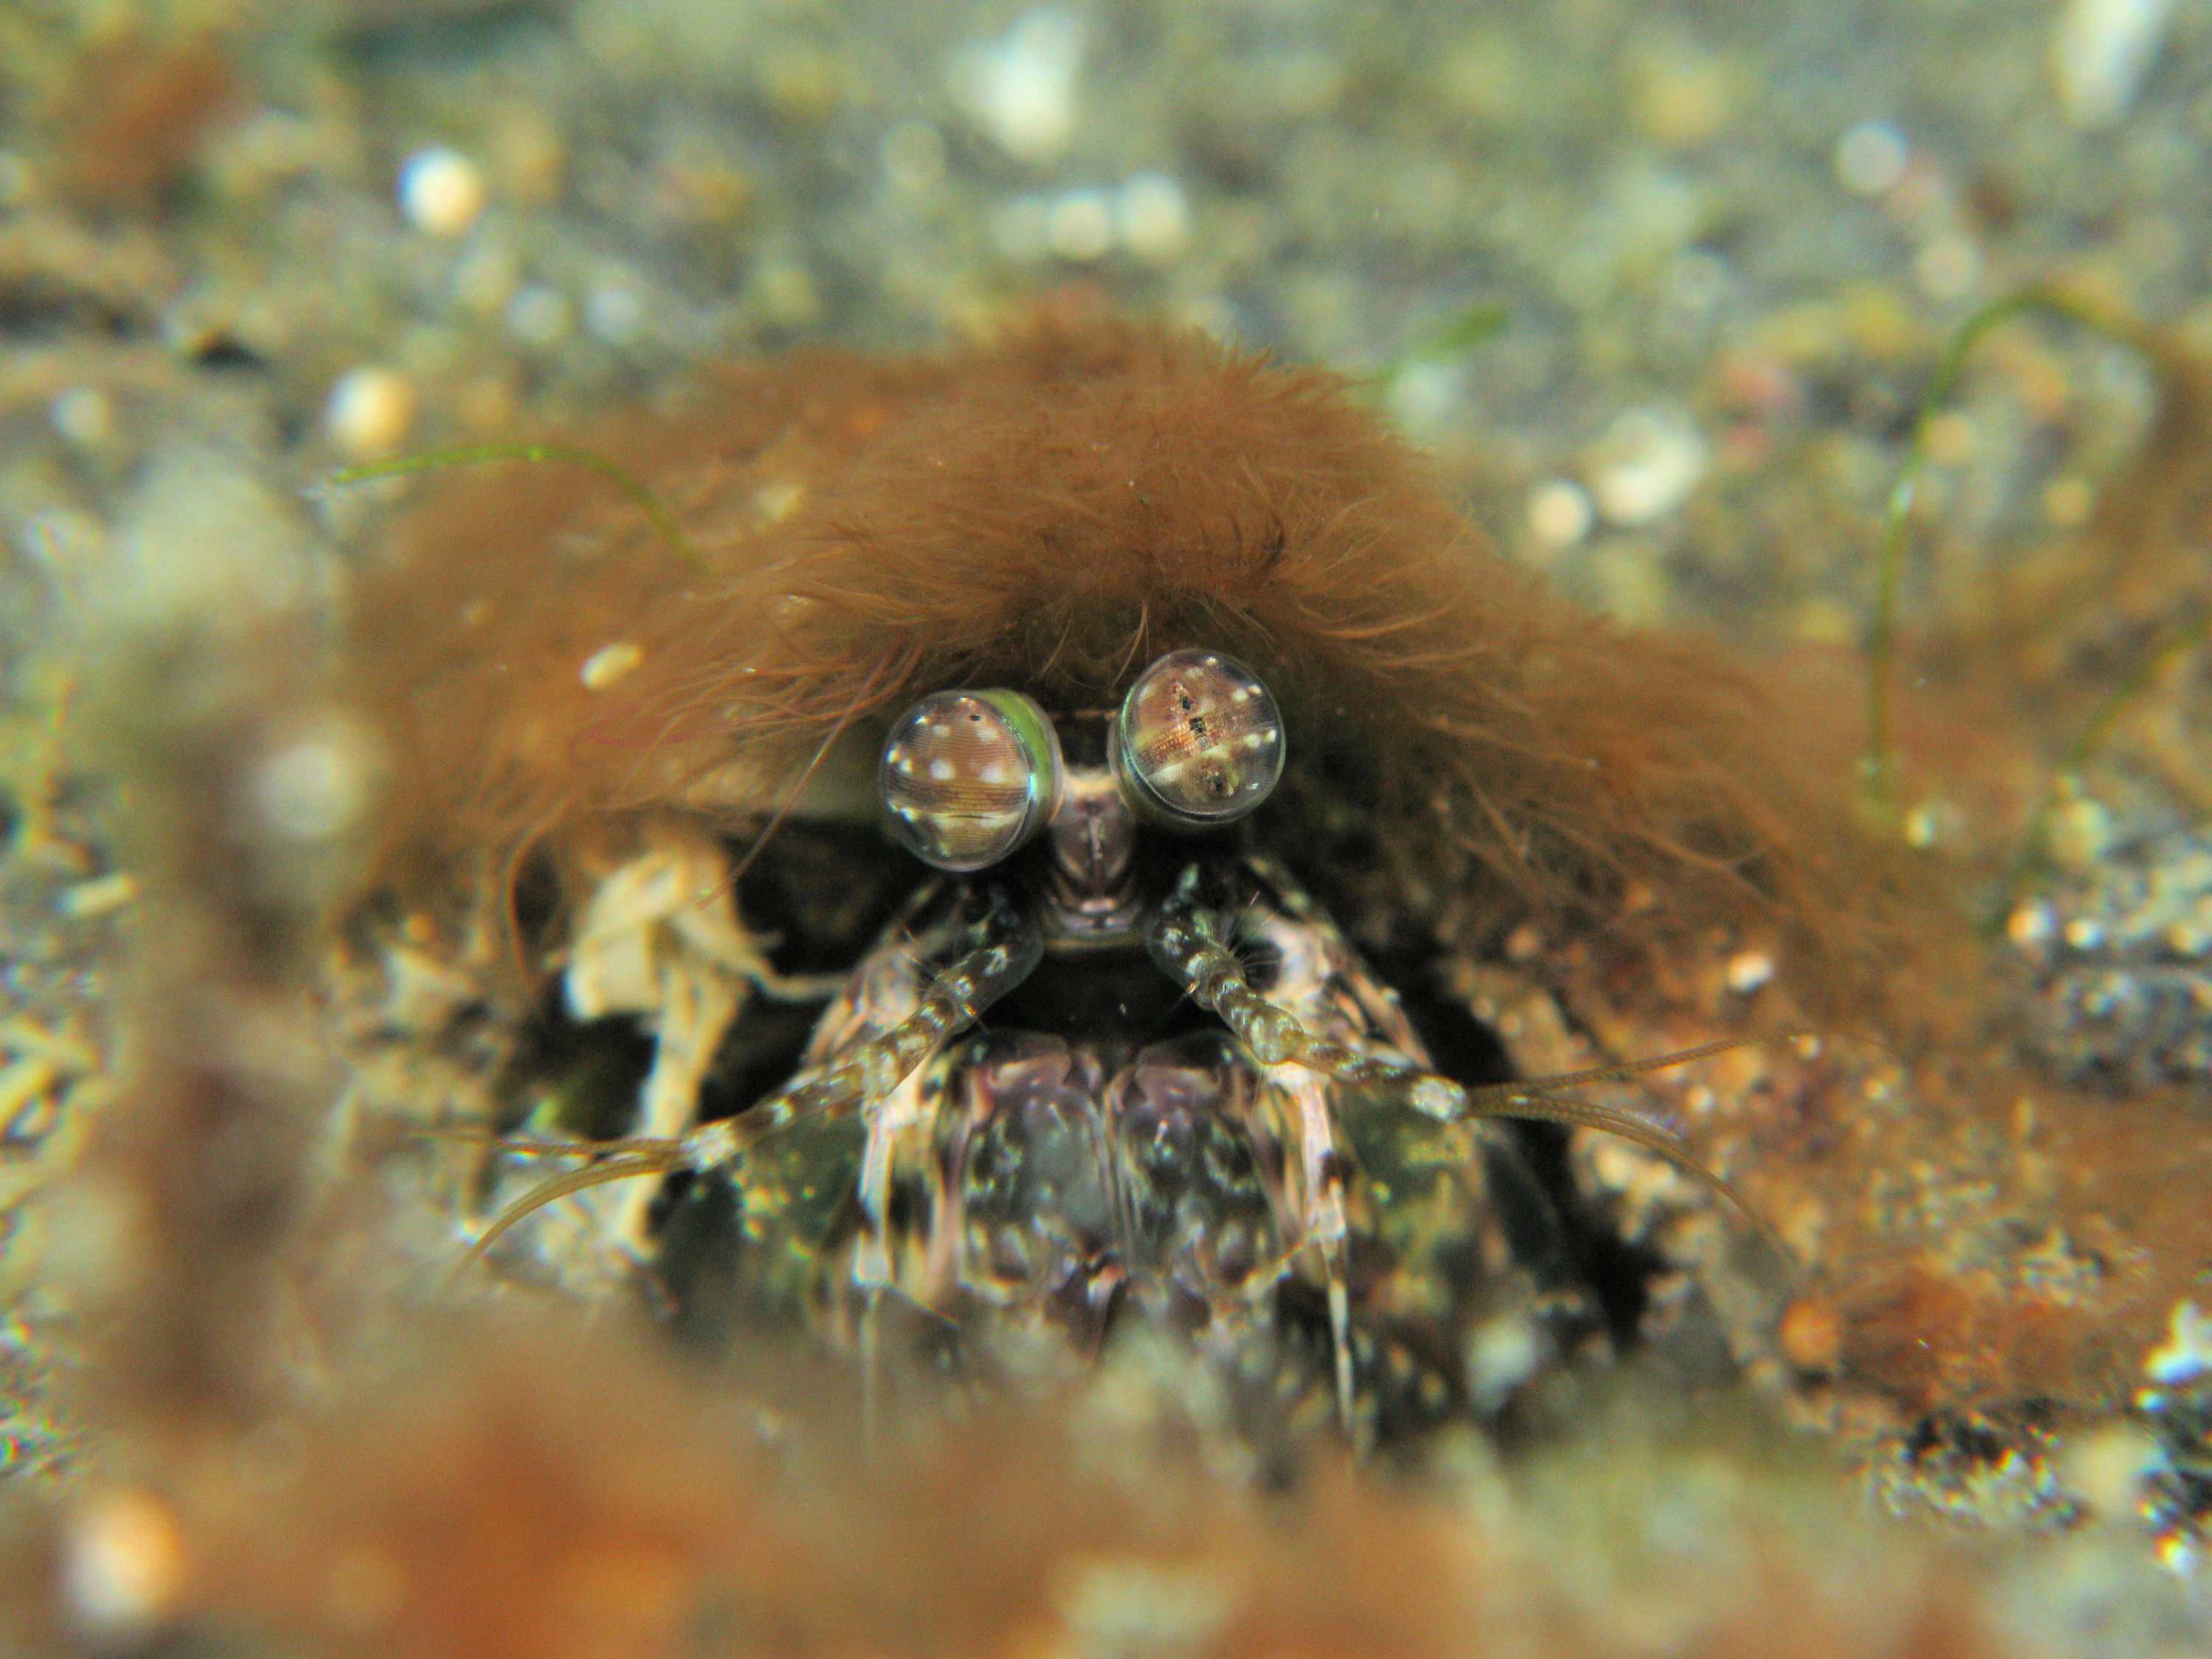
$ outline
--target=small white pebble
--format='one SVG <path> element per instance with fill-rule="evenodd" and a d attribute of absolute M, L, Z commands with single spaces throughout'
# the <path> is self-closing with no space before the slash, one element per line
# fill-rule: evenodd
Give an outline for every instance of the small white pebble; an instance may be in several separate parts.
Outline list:
<path fill-rule="evenodd" d="M 1530 531 L 1545 550 L 1559 551 L 1577 544 L 1588 536 L 1595 522 L 1595 508 L 1588 491 L 1571 479 L 1554 478 L 1540 481 L 1530 490 L 1525 513 Z"/>
<path fill-rule="evenodd" d="M 1468 1342 L 1464 1356 L 1468 1385 L 1479 1411 L 1493 1411 L 1534 1374 L 1544 1358 L 1544 1346 L 1531 1319 L 1522 1315 L 1507 1315 L 1494 1318 L 1478 1328 Z"/>
<path fill-rule="evenodd" d="M 138 898 L 138 890 L 134 878 L 128 872 L 117 872 L 71 884 L 58 896 L 56 907 L 66 919 L 84 920 L 109 915 L 128 907 Z"/>
<path fill-rule="evenodd" d="M 173 1613 L 187 1578 L 185 1557 L 175 1520 L 166 1505 L 149 1494 L 127 1490 L 106 1492 L 90 1500 L 75 1515 L 65 1534 L 62 1570 L 63 1587 L 69 1606 L 87 1632 L 106 1638 L 141 1637 L 158 1627 Z"/>
<path fill-rule="evenodd" d="M 416 228 L 443 239 L 463 235 L 476 222 L 486 204 L 486 187 L 481 170 L 467 156 L 447 146 L 431 146 L 415 152 L 404 164 L 398 175 L 398 195 L 404 215 Z"/>
<path fill-rule="evenodd" d="M 2157 1466 L 2160 1453 L 2155 1440 L 2141 1428 L 2130 1424 L 2113 1424 L 2087 1432 L 2065 1447 L 2060 1459 L 2060 1478 L 2066 1489 L 2083 1498 L 2100 1516 L 2116 1518 L 2130 1514 L 2139 1502 L 2142 1479 Z"/>
<path fill-rule="evenodd" d="M 1838 181 L 1852 193 L 1869 198 L 1884 195 L 1902 179 L 1910 153 L 1905 137 L 1894 125 L 1885 120 L 1870 119 L 1858 122 L 1843 134 L 1837 145 L 1832 163 Z"/>
<path fill-rule="evenodd" d="M 1912 267 L 1916 278 L 1929 298 L 1941 301 L 1961 299 L 1970 295 L 1981 277 L 1982 264 L 1980 252 L 1972 240 L 1961 234 L 1938 235 L 1922 246 L 1914 257 Z"/>
<path fill-rule="evenodd" d="M 2162 1567 L 2179 1578 L 2187 1581 L 2194 1578 L 2202 1553 L 2185 1533 L 2177 1531 L 2160 1537 L 2154 1547 L 2154 1553 Z"/>
<path fill-rule="evenodd" d="M 1410 1091 L 1410 1102 L 1417 1110 L 1432 1117 L 1449 1121 L 1465 1103 L 1463 1091 L 1447 1081 L 1425 1077 L 1414 1085 Z"/>
<path fill-rule="evenodd" d="M 1747 995 L 1768 983 L 1774 976 L 1776 966 L 1772 957 L 1763 951 L 1746 950 L 1729 957 L 1725 969 L 1726 983 L 1730 990 L 1739 994 Z"/>
<path fill-rule="evenodd" d="M 2131 108 L 2142 82 L 2163 44 L 2173 9 L 2172 0 L 2071 0 L 2053 26 L 2050 61 L 2061 106 L 2068 121 L 2079 130 L 2090 131 L 2115 125 Z"/>
<path fill-rule="evenodd" d="M 1124 182 L 1117 193 L 1115 206 L 1116 229 L 1121 246 L 1134 258 L 1154 265 L 1169 265 L 1183 254 L 1189 242 L 1190 215 L 1188 197 L 1178 181 L 1164 173 L 1139 173 Z"/>
<path fill-rule="evenodd" d="M 1050 5 L 1024 14 L 997 40 L 970 46 L 956 64 L 955 89 L 975 124 L 1014 159 L 1033 165 L 1048 164 L 1067 150 L 1077 123 L 1077 90 L 1083 52 L 1083 26 L 1073 15 Z"/>
<path fill-rule="evenodd" d="M 49 418 L 56 432 L 69 442 L 82 447 L 94 448 L 110 442 L 115 435 L 114 406 L 106 394 L 94 387 L 78 386 L 61 392 L 49 404 Z"/>
<path fill-rule="evenodd" d="M 1391 412 L 1401 428 L 1416 436 L 1438 433 L 1463 420 L 1465 399 L 1464 380 L 1459 365 L 1442 361 L 1415 361 L 1399 369 L 1391 378 L 1389 392 Z"/>
<path fill-rule="evenodd" d="M 2077 917 L 2068 921 L 2063 927 L 2062 935 L 2065 944 L 2074 950 L 2083 951 L 2094 951 L 2104 944 L 2106 931 L 2102 924 L 2093 918 Z"/>
<path fill-rule="evenodd" d="M 311 738 L 281 749 L 262 763 L 252 784 L 255 803 L 266 825 L 279 834 L 300 842 L 325 842 L 342 833 L 355 822 L 367 800 L 367 781 L 356 746 L 341 737 Z"/>
<path fill-rule="evenodd" d="M 2204 954 L 2209 947 L 2212 947 L 2212 929 L 2196 921 L 2183 920 L 2172 922 L 2164 932 L 2166 946 L 2179 956 L 2194 957 Z"/>
<path fill-rule="evenodd" d="M 1103 191 L 1080 190 L 1066 191 L 1054 199 L 1047 210 L 1045 226 L 1046 244 L 1054 256 L 1071 262 L 1087 263 L 1102 258 L 1112 246 L 1115 234 L 1112 203 Z"/>
<path fill-rule="evenodd" d="M 763 523 L 771 526 L 781 523 L 798 509 L 806 496 L 804 484 L 793 479 L 765 483 L 754 494 L 754 506 Z"/>
<path fill-rule="evenodd" d="M 2170 1316 L 2168 1340 L 2147 1356 L 2144 1373 L 2152 1382 L 2165 1386 L 2176 1386 L 2212 1372 L 2212 1316 L 2200 1313 L 2193 1302 L 2184 1301 L 2174 1307 Z"/>
<path fill-rule="evenodd" d="M 2118 832 L 2111 814 L 2094 799 L 2076 793 L 2061 800 L 2051 814 L 2047 830 L 2047 850 L 2051 859 L 2064 869 L 2081 871 L 2091 866 L 2108 851 Z"/>
<path fill-rule="evenodd" d="M 342 453 L 354 459 L 366 459 L 389 453 L 404 441 L 414 421 L 417 398 L 412 381 L 398 369 L 371 365 L 349 369 L 333 385 L 325 406 L 324 425 L 332 445 Z"/>
<path fill-rule="evenodd" d="M 1627 529 L 1650 524 L 1680 507 L 1703 479 L 1710 459 L 1710 448 L 1704 437 L 1685 413 L 1653 406 L 1628 410 L 1618 416 L 1595 450 L 1587 474 L 1596 509 L 1607 523 Z"/>
<path fill-rule="evenodd" d="M 604 344 L 617 348 L 635 341 L 645 319 L 645 303 L 635 288 L 624 282 L 609 282 L 594 288 L 586 297 L 584 310 L 585 328 L 592 337 Z"/>
<path fill-rule="evenodd" d="M 1634 1194 L 1640 1197 L 1656 1196 L 1673 1186 L 1671 1165 L 1613 1139 L 1601 1137 L 1591 1140 L 1589 1152 L 1591 1172 L 1600 1184 L 1609 1190 Z"/>
<path fill-rule="evenodd" d="M 1237 1608 L 1229 1591 L 1213 1577 L 1176 1564 L 1131 1556 L 1097 1554 L 1077 1557 L 1073 1571 L 1064 1574 L 1054 1595 L 1065 1635 L 1055 1650 L 1084 1655 L 1162 1656 L 1217 1651 L 1224 1645 L 1219 1635 Z"/>
<path fill-rule="evenodd" d="M 611 642 L 592 653 L 583 664 L 580 672 L 580 681 L 586 689 L 596 691 L 611 685 L 637 667 L 642 662 L 643 650 L 633 641 L 624 640 Z"/>
<path fill-rule="evenodd" d="M 2057 931 L 2056 915 L 2047 901 L 2038 899 L 2024 903 L 2014 908 L 2006 921 L 2005 930 L 2008 939 L 2015 946 L 2024 950 L 2046 944 Z"/>

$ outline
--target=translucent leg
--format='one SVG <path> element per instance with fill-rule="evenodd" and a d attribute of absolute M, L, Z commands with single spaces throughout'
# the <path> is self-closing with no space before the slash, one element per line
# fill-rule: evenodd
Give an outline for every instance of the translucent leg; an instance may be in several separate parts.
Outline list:
<path fill-rule="evenodd" d="M 1322 1254 L 1330 1327 L 1334 1389 L 1340 1426 L 1348 1443 L 1357 1443 L 1352 1337 L 1349 1303 L 1349 1250 L 1341 1159 L 1337 1156 L 1328 1099 L 1319 1089 L 1307 1088 L 1296 1091 L 1303 1121 L 1301 1139 L 1306 1169 L 1308 1200 L 1307 1230 Z"/>
<path fill-rule="evenodd" d="M 915 1011 L 891 1030 L 857 1044 L 841 1059 L 799 1079 L 739 1116 L 701 1127 L 681 1138 L 689 1166 L 703 1170 L 723 1167 L 763 1136 L 803 1117 L 837 1115 L 872 1102 L 883 1102 L 953 1036 L 974 1024 L 984 1010 L 1025 981 L 1042 957 L 1042 935 L 1036 921 L 995 885 L 988 890 L 986 911 L 966 930 L 969 949 L 933 977 L 921 993 Z"/>
<path fill-rule="evenodd" d="M 928 1115 L 922 1092 L 922 1078 L 918 1073 L 907 1076 L 884 1097 L 863 1103 L 867 1133 L 858 1187 L 860 1234 L 854 1250 L 849 1274 L 860 1299 L 858 1339 L 862 1376 L 862 1437 L 864 1447 L 872 1452 L 879 1443 L 884 1383 L 880 1326 L 884 1295 L 896 1283 L 885 1224 L 898 1143 L 908 1130 L 924 1122 Z"/>
<path fill-rule="evenodd" d="M 1234 925 L 1228 911 L 1202 902 L 1195 866 L 1162 906 L 1146 933 L 1147 948 L 1156 963 L 1201 1005 L 1218 1014 L 1237 1038 L 1264 1065 L 1295 1063 L 1354 1085 L 1397 1092 L 1418 1110 L 1444 1122 L 1459 1122 L 1490 1116 L 1530 1119 L 1600 1129 L 1651 1150 L 1703 1180 L 1743 1214 L 1786 1263 L 1792 1259 L 1771 1228 L 1729 1182 L 1693 1157 L 1682 1144 L 1680 1126 L 1669 1117 L 1598 1104 L 1567 1092 L 1589 1084 L 1625 1081 L 1746 1045 L 1749 1039 L 1723 1039 L 1644 1060 L 1531 1079 L 1471 1087 L 1414 1065 L 1313 1036 L 1291 1012 L 1271 1002 L 1250 986 L 1241 961 L 1226 942 Z"/>
<path fill-rule="evenodd" d="M 1147 945 L 1156 960 L 1202 1005 L 1220 1013 L 1233 1033 L 1263 1066 L 1276 1071 L 1296 1060 L 1305 1035 L 1294 1013 L 1268 1002 L 1250 988 L 1233 953 L 1209 949 L 1210 931 L 1222 926 L 1220 914 L 1194 903 L 1197 872 L 1194 866 L 1147 933 Z M 1276 1079 L 1297 1106 L 1304 1200 L 1301 1224 L 1305 1240 L 1320 1255 L 1330 1323 L 1333 1384 L 1340 1425 L 1348 1443 L 1356 1443 L 1356 1414 L 1348 1283 L 1348 1231 L 1342 1176 L 1328 1093 L 1309 1067 L 1307 1075 L 1294 1072 Z"/>
<path fill-rule="evenodd" d="M 996 884 L 980 891 L 983 912 L 962 932 L 966 950 L 929 979 L 914 1012 L 889 1030 L 858 1043 L 835 1061 L 799 1079 L 739 1115 L 697 1127 L 678 1137 L 509 1148 L 529 1155 L 587 1157 L 606 1160 L 542 1183 L 502 1211 L 477 1238 L 459 1265 L 462 1270 L 483 1256 L 500 1237 L 537 1209 L 564 1195 L 611 1181 L 688 1169 L 703 1172 L 731 1167 L 767 1135 L 801 1120 L 838 1116 L 857 1110 L 873 1113 L 945 1042 L 975 1021 L 983 1010 L 1024 981 L 1042 957 L 1042 937 L 1036 920 Z M 869 1194 L 862 1193 L 863 1227 L 880 1240 L 883 1224 L 878 1193 L 877 1212 L 866 1213 Z"/>

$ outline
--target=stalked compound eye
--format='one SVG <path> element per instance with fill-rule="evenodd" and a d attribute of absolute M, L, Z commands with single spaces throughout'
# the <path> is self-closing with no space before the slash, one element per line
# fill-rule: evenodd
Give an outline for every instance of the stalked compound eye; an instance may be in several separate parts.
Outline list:
<path fill-rule="evenodd" d="M 994 690 L 934 693 L 915 704 L 895 725 L 886 740 L 879 769 L 879 794 L 896 839 L 920 859 L 941 871 L 964 872 L 981 869 L 1007 858 L 1046 824 L 1058 804 L 1065 769 L 1058 738 L 1050 720 L 1033 700 L 1015 692 Z"/>
<path fill-rule="evenodd" d="M 1115 778 L 1133 810 L 1166 828 L 1190 831 L 1220 827 L 1249 814 L 1266 799 L 1279 779 L 1285 761 L 1285 726 L 1279 704 L 1255 673 L 1231 658 L 1204 650 L 1183 650 L 1164 655 L 1145 670 L 1126 696 L 1114 726 L 1111 758 Z"/>

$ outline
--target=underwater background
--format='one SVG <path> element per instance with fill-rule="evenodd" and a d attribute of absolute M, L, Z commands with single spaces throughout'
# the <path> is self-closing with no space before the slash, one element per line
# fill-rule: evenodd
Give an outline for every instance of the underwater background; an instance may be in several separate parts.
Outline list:
<path fill-rule="evenodd" d="M 1802 1310 L 1770 1346 L 1704 1371 L 1694 1431 L 1632 1389 L 1509 1479 L 1467 1447 L 1421 1480 L 1556 1602 L 1484 1614 L 1535 1651 L 1741 1651 L 1817 1604 L 1824 1652 L 2212 1652 L 2212 676 L 2203 640 L 2212 598 L 2212 9 L 2191 0 L 1830 4 L 880 3 L 619 0 L 0 3 L 0 1532 L 37 1651 L 157 1640 L 189 1575 L 131 1450 L 104 1450 L 99 1387 L 81 1376 L 121 1245 L 77 1163 L 164 1041 L 145 1004 L 173 939 L 148 896 L 194 836 L 190 777 L 135 744 L 117 701 L 158 703 L 195 732 L 307 693 L 261 678 L 260 623 L 309 642 L 342 633 L 349 574 L 408 486 L 329 487 L 346 465 L 561 428 L 677 392 L 701 364 L 825 343 L 890 353 L 976 341 L 1046 305 L 1156 318 L 1348 380 L 1438 466 L 1454 498 L 1505 554 L 1622 624 L 1711 633 L 1753 662 L 1820 662 L 1855 696 L 1899 476 L 1913 466 L 1897 645 L 1885 669 L 1932 702 L 1905 721 L 1898 797 L 1875 831 L 1958 860 L 2005 1012 L 1992 1029 L 2012 1092 L 1885 1131 L 1865 1225 L 1901 1252 Z M 1243 1641 L 1207 1570 L 1062 1585 L 1029 1650 L 1229 1651 Z M 370 799 L 308 779 L 287 915 L 313 914 Z M 2073 311 L 1994 328 L 1932 405 L 1947 347 L 1988 304 L 2032 283 Z M 2113 1162 L 2095 1202 L 2036 1198 L 2031 1158 Z M 1223 1547 L 1221 1575 L 1327 1572 L 1263 1543 Z M 1741 951 L 1711 967 L 1714 997 L 1753 995 L 1771 970 Z M 1395 1523 L 1376 1520 L 1353 1589 L 1390 1584 Z M 250 674 L 163 678 L 177 639 Z M 2064 1149 L 2035 1153 L 2037 1090 L 2063 1095 Z M 300 1631 L 240 1595 L 206 1626 Z M 1784 1225 L 1821 1179 L 1781 1173 L 1765 1191 Z M 867 1521 L 895 1552 L 927 1480 Z M 1903 1353 L 1969 1323 L 1982 1361 Z M 255 970 L 297 991 L 313 972 L 279 951 Z M 1013 1486 L 1054 1536 L 1050 1494 Z"/>

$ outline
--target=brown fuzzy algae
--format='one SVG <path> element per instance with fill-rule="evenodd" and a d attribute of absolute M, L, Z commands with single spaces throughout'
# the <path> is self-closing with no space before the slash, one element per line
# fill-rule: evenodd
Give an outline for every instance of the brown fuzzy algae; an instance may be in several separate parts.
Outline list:
<path fill-rule="evenodd" d="M 389 732 L 394 851 L 574 845 L 623 812 L 696 809 L 734 831 L 788 799 L 830 738 L 945 686 L 1012 684 L 1062 708 L 1108 704 L 1143 663 L 1176 647 L 1211 646 L 1252 663 L 1281 697 L 1293 730 L 1291 793 L 1347 795 L 1373 817 L 1400 884 L 1445 896 L 1472 942 L 1534 917 L 1656 933 L 1749 912 L 1838 953 L 1858 920 L 1833 769 L 1781 732 L 1749 679 L 1693 643 L 1625 634 L 1561 602 L 1486 548 L 1401 443 L 1327 375 L 1289 372 L 1142 326 L 1044 326 L 981 349 L 896 362 L 827 352 L 722 371 L 672 413 L 606 424 L 586 446 L 629 467 L 675 510 L 690 549 L 672 548 L 599 478 L 547 466 L 458 483 L 404 524 L 360 605 L 360 686 Z M 1334 769 L 1351 787 L 1301 780 Z"/>
<path fill-rule="evenodd" d="M 1869 841 L 1850 811 L 1849 745 L 1835 690 L 1776 690 L 1698 642 L 1620 630 L 1571 608 L 1486 548 L 1401 444 L 1335 384 L 1146 327 L 1047 321 L 983 348 L 897 362 L 827 352 L 713 372 L 669 409 L 607 421 L 581 443 L 641 479 L 682 527 L 672 543 L 597 476 L 550 465 L 446 481 L 381 550 L 359 598 L 356 692 L 380 724 L 390 785 L 373 918 L 417 943 L 451 935 L 473 895 L 521 893 L 504 1018 L 521 1021 L 538 975 L 573 961 L 592 896 L 639 849 L 702 834 L 720 848 L 685 877 L 708 901 L 727 888 L 732 861 L 791 813 L 852 815 L 856 765 L 900 708 L 947 687 L 1013 687 L 1055 713 L 1110 708 L 1144 664 L 1182 647 L 1223 651 L 1251 665 L 1280 699 L 1291 744 L 1285 785 L 1249 830 L 1370 952 L 1455 952 L 1449 994 L 1476 1011 L 1524 1075 L 1633 1060 L 1714 1038 L 1815 1028 L 1854 1037 L 1815 1052 L 1780 1039 L 1683 1071 L 1664 1094 L 1694 1126 L 1686 1150 L 1739 1186 L 1791 1243 L 1808 1289 L 1784 1320 L 1773 1273 L 1734 1274 L 1693 1192 L 1659 1179 L 1629 1149 L 1577 1143 L 1584 1188 L 1610 1193 L 1629 1231 L 1690 1277 L 1627 1316 L 1662 1331 L 1691 1283 L 1718 1306 L 1736 1352 L 1881 1426 L 2029 1401 L 2094 1412 L 2117 1401 L 2204 1249 L 2175 1173 L 2203 1167 L 2184 1123 L 2104 1135 L 2110 1103 L 2075 1098 L 2013 1067 L 1956 889 L 1968 873 Z M 2081 1161 L 2063 1151 L 2103 1135 L 2109 1158 Z"/>

